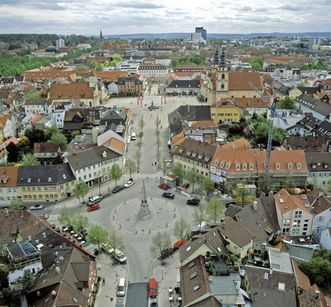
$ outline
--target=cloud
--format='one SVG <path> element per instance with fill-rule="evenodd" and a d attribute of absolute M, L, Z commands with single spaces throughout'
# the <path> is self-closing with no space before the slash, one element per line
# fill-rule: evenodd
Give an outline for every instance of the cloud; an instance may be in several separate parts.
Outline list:
<path fill-rule="evenodd" d="M 331 8 L 331 0 L 278 0 L 276 5 L 274 1 L 256 0 L 237 0 L 235 7 L 232 0 L 207 0 L 202 3 L 189 0 L 136 0 L 9 0 L 0 0 L 0 33 L 48 33 L 69 34 L 73 33 L 80 34 L 97 34 L 101 28 L 104 34 L 138 33 L 147 32 L 155 33 L 160 32 L 193 32 L 196 26 L 205 26 L 209 33 L 243 33 L 260 32 L 263 24 L 263 32 L 282 32 L 331 31 L 331 21 L 327 13 Z"/>
<path fill-rule="evenodd" d="M 156 9 L 163 8 L 164 6 L 156 4 L 145 2 L 146 3 L 142 2 L 128 1 L 130 2 L 118 2 L 111 5 L 120 8 L 124 8 L 141 9 Z"/>

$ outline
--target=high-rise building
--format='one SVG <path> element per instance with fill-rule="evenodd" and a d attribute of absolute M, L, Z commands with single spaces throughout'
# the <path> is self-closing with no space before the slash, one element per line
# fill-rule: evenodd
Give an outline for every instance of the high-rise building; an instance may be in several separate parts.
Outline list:
<path fill-rule="evenodd" d="M 206 42 L 207 38 L 207 30 L 202 27 L 196 27 L 195 29 L 195 33 L 201 33 L 201 36 Z"/>
<path fill-rule="evenodd" d="M 65 47 L 65 44 L 64 39 L 60 38 L 56 40 L 56 49 L 57 49 Z"/>

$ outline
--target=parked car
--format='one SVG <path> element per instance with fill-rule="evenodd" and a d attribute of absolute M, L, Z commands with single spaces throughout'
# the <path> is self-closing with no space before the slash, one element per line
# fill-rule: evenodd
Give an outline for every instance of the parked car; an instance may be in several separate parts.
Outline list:
<path fill-rule="evenodd" d="M 188 205 L 195 205 L 193 206 L 198 205 L 200 204 L 200 199 L 198 198 L 191 198 L 193 199 L 188 199 L 186 203 Z"/>
<path fill-rule="evenodd" d="M 170 188 L 166 183 L 162 183 L 159 185 L 159 189 L 160 188 L 164 190 L 168 190 Z"/>
<path fill-rule="evenodd" d="M 112 193 L 116 193 L 126 188 L 125 187 L 124 185 L 118 185 L 120 186 L 115 186 L 112 191 Z"/>
<path fill-rule="evenodd" d="M 130 179 L 130 180 L 127 181 L 124 185 L 125 188 L 127 188 L 133 185 L 134 185 L 134 181 Z"/>
<path fill-rule="evenodd" d="M 92 196 L 88 198 L 88 205 L 90 205 L 100 202 L 102 200 L 102 196 L 98 195 L 94 196 Z"/>
<path fill-rule="evenodd" d="M 34 205 L 29 208 L 29 210 L 42 210 L 44 208 L 43 205 L 37 204 L 38 205 Z"/>
<path fill-rule="evenodd" d="M 148 296 L 151 298 L 153 298 L 157 297 L 158 292 L 157 289 L 157 282 L 155 278 L 150 278 L 149 281 L 149 285 Z"/>
<path fill-rule="evenodd" d="M 185 239 L 181 239 L 177 241 L 176 241 L 173 246 L 174 251 L 175 250 L 179 249 L 181 245 L 183 245 L 187 243 L 187 240 Z"/>
<path fill-rule="evenodd" d="M 108 245 L 110 244 L 104 243 L 101 245 L 101 249 L 106 253 L 110 255 L 117 261 L 122 264 L 126 263 L 127 259 L 125 254 L 123 252 L 118 249 L 115 250 Z"/>
<path fill-rule="evenodd" d="M 94 211 L 100 209 L 100 204 L 96 203 L 94 204 L 93 204 L 87 207 L 87 211 L 89 212 Z"/>
<path fill-rule="evenodd" d="M 174 197 L 176 196 L 172 193 L 168 192 L 164 192 L 162 195 L 162 197 L 172 199 L 176 198 Z"/>

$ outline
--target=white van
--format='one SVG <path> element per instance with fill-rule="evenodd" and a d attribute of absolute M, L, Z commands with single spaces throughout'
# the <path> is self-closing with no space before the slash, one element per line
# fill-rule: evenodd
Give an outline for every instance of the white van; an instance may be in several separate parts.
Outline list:
<path fill-rule="evenodd" d="M 134 141 L 136 140 L 136 133 L 134 132 L 132 132 L 131 136 L 131 140 Z"/>
<path fill-rule="evenodd" d="M 118 281 L 117 292 L 117 296 L 120 297 L 124 297 L 126 292 L 126 283 L 125 278 L 120 278 L 119 283 Z"/>

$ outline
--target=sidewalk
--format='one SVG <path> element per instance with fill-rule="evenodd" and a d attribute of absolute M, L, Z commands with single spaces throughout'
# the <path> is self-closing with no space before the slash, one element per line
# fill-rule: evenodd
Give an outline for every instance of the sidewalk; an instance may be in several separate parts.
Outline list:
<path fill-rule="evenodd" d="M 100 307 L 108 306 L 112 307 L 116 305 L 117 298 L 116 293 L 117 284 L 119 280 L 119 278 L 123 277 L 127 278 L 127 265 L 115 265 L 117 266 L 112 265 L 113 261 L 110 257 L 102 253 L 97 258 L 97 265 L 98 275 L 101 279 L 105 277 L 105 281 L 104 286 L 102 282 L 101 282 L 98 293 L 96 297 L 95 306 Z M 125 307 L 125 300 L 123 305 Z"/>

